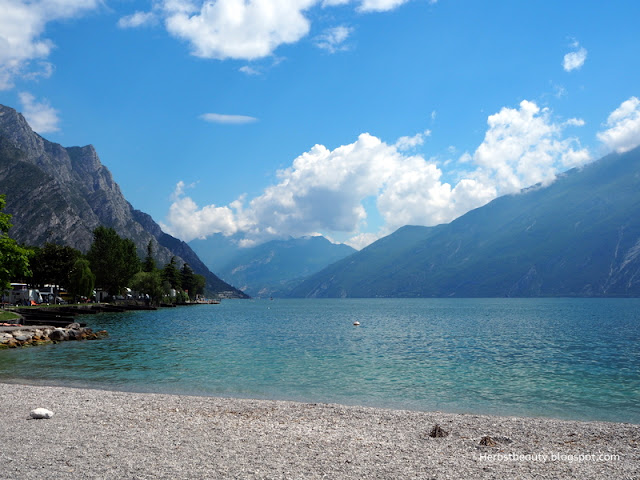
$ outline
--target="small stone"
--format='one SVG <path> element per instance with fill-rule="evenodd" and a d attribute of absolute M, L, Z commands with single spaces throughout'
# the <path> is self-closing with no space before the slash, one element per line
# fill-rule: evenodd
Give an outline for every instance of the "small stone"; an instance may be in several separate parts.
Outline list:
<path fill-rule="evenodd" d="M 54 413 L 51 411 L 44 408 L 36 408 L 30 412 L 30 416 L 35 419 L 49 419 L 53 417 Z"/>
<path fill-rule="evenodd" d="M 61 328 L 55 328 L 48 337 L 53 341 L 63 341 L 68 339 L 68 335 L 67 331 Z"/>
<path fill-rule="evenodd" d="M 15 342 L 14 336 L 8 333 L 3 333 L 1 334 L 0 335 L 0 343 L 4 344 L 8 344 L 12 342 L 12 341 Z"/>
<path fill-rule="evenodd" d="M 486 446 L 493 447 L 497 446 L 497 442 L 489 436 L 483 436 L 480 441 L 480 445 Z"/>
<path fill-rule="evenodd" d="M 429 436 L 433 438 L 439 438 L 448 436 L 448 432 L 442 429 L 439 424 L 435 424 L 430 433 Z"/>
<path fill-rule="evenodd" d="M 14 336 L 17 341 L 22 342 L 27 342 L 31 340 L 32 336 L 29 332 L 21 331 L 17 332 L 14 332 L 13 336 Z"/>

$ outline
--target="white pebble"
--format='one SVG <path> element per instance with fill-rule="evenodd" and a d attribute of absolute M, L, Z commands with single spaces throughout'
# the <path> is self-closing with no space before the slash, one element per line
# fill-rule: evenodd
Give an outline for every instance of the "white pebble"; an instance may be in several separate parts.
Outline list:
<path fill-rule="evenodd" d="M 36 408 L 30 412 L 30 416 L 35 419 L 51 419 L 54 414 L 53 412 L 44 408 Z"/>

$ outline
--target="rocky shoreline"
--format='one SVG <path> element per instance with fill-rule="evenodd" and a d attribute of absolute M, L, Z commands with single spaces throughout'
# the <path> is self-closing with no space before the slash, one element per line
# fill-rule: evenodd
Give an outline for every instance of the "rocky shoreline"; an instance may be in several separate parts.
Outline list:
<path fill-rule="evenodd" d="M 94 340 L 108 336 L 106 330 L 95 332 L 84 323 L 76 321 L 76 316 L 104 313 L 117 313 L 135 310 L 157 310 L 157 307 L 132 303 L 113 304 L 107 303 L 76 305 L 26 307 L 22 308 L 11 308 L 11 310 L 20 316 L 19 323 L 0 325 L 0 349 L 39 345 L 71 340 Z M 160 307 L 170 307 L 194 305 L 198 305 L 201 303 L 164 304 Z"/>
<path fill-rule="evenodd" d="M 0 349 L 40 345 L 72 340 L 93 340 L 106 337 L 109 334 L 104 330 L 95 332 L 90 328 L 82 326 L 78 323 L 73 323 L 63 327 L 58 327 L 49 325 L 33 326 L 6 326 L 0 327 Z"/>

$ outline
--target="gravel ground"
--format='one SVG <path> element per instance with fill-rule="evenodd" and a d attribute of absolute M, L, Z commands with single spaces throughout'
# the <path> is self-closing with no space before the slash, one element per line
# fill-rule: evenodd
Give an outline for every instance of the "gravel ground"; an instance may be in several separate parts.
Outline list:
<path fill-rule="evenodd" d="M 111 479 L 351 479 L 458 479 L 463 478 L 574 479 L 640 479 L 640 425 L 613 423 L 404 411 L 334 405 L 117 392 L 81 389 L 0 384 L 0 479 L 67 479 L 88 478 Z M 55 412 L 53 419 L 31 420 L 29 412 L 39 406 Z M 436 423 L 449 435 L 434 439 L 429 435 Z M 483 436 L 490 436 L 496 446 L 479 445 Z"/>

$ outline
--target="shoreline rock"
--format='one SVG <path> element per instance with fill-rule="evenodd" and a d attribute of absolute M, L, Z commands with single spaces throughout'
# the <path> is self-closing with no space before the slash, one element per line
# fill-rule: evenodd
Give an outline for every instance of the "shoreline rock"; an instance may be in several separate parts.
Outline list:
<path fill-rule="evenodd" d="M 37 326 L 28 326 L 2 327 L 0 334 L 0 349 L 24 347 L 54 343 L 58 343 L 62 341 L 78 340 L 94 340 L 107 337 L 108 333 L 104 330 L 95 332 L 90 328 L 86 327 L 81 327 L 79 324 L 75 323 L 64 327 L 57 327 L 45 325 Z"/>

